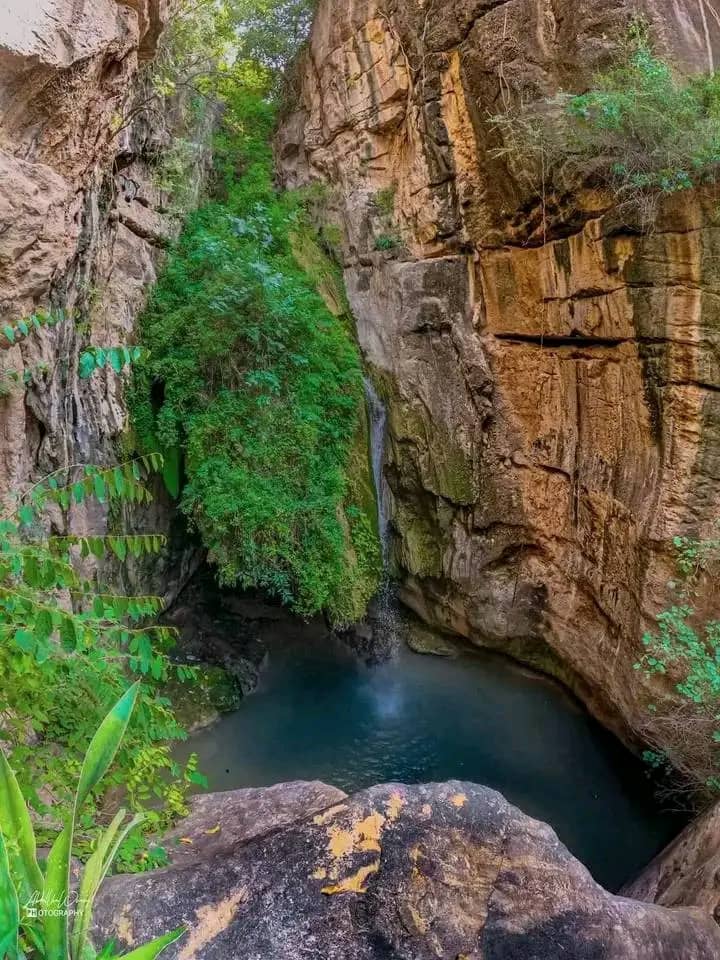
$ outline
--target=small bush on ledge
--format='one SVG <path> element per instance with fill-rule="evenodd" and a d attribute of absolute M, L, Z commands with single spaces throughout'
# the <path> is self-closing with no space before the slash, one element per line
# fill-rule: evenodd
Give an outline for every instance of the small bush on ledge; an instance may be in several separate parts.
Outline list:
<path fill-rule="evenodd" d="M 647 723 L 643 732 L 646 740 L 656 748 L 645 752 L 645 759 L 654 767 L 667 767 L 670 774 L 679 773 L 682 789 L 715 796 L 720 792 L 720 620 L 715 616 L 712 589 L 720 569 L 720 538 L 699 540 L 687 537 L 675 537 L 674 544 L 677 554 L 677 579 L 669 584 L 672 594 L 672 603 L 656 616 L 656 629 L 645 634 L 642 641 L 646 653 L 634 667 L 652 679 L 657 701 L 649 705 Z"/>
<path fill-rule="evenodd" d="M 620 203 L 634 204 L 650 216 L 659 196 L 716 182 L 720 168 L 720 71 L 687 78 L 677 75 L 670 66 L 654 53 L 645 23 L 634 22 L 615 65 L 596 76 L 593 88 L 584 94 L 564 94 L 492 118 L 505 144 L 495 154 L 506 157 L 513 171 L 544 194 L 550 189 L 563 191 L 579 180 L 609 187 Z"/>

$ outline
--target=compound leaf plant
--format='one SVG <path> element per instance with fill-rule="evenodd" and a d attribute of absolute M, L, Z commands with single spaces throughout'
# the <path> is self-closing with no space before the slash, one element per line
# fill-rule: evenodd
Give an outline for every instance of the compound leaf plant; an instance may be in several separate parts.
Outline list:
<path fill-rule="evenodd" d="M 34 816 L 42 844 L 49 841 L 54 822 L 75 810 L 74 853 L 84 859 L 92 851 L 98 824 L 113 818 L 112 792 L 124 791 L 132 812 L 144 813 L 143 822 L 135 821 L 130 830 L 119 833 L 118 859 L 122 869 L 136 871 L 163 864 L 166 858 L 161 847 L 148 845 L 145 838 L 157 833 L 186 812 L 184 797 L 191 784 L 204 782 L 193 758 L 183 770 L 173 761 L 170 742 L 185 737 L 160 686 L 174 674 L 182 681 L 193 678 L 193 668 L 171 664 L 168 653 L 175 641 L 174 630 L 151 622 L 163 604 L 154 596 L 118 596 L 82 574 L 93 558 L 139 556 L 160 551 L 165 539 L 157 534 L 51 535 L 46 507 L 65 510 L 92 498 L 109 506 L 119 503 L 147 503 L 151 498 L 145 480 L 163 465 L 160 455 L 150 454 L 113 467 L 73 466 L 56 471 L 26 491 L 0 521 L 0 674 L 10 680 L 0 686 L 0 740 Z M 134 677 L 144 678 L 133 719 L 102 786 L 93 783 L 77 808 L 75 789 L 85 746 L 112 703 L 120 697 Z"/>
<path fill-rule="evenodd" d="M 126 811 L 121 808 L 98 840 L 93 854 L 85 865 L 76 900 L 71 895 L 71 855 L 76 821 L 85 801 L 110 767 L 126 731 L 140 691 L 140 682 L 136 681 L 120 698 L 101 723 L 90 743 L 83 762 L 73 806 L 49 853 L 44 870 L 38 865 L 36 840 L 31 818 L 16 778 L 4 754 L 0 750 L 0 956 L 12 960 L 87 960 L 96 955 L 89 937 L 94 898 L 111 865 L 122 839 L 140 821 L 140 814 L 128 820 Z M 181 927 L 123 955 L 128 960 L 152 960 L 185 932 Z M 110 943 L 100 953 L 107 960 L 118 956 Z"/>

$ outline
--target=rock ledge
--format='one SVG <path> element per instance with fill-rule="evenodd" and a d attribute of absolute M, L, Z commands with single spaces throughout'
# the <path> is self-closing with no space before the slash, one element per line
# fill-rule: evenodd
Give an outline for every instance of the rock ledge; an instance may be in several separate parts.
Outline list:
<path fill-rule="evenodd" d="M 598 886 L 547 826 L 524 815 L 495 791 L 466 782 L 411 786 L 387 783 L 347 797 L 325 785 L 297 783 L 202 797 L 185 826 L 194 842 L 166 869 L 152 874 L 114 877 L 103 886 L 96 911 L 98 939 L 112 935 L 129 947 L 184 922 L 190 926 L 187 936 L 167 952 L 168 959 L 195 960 L 438 960 L 712 960 L 720 955 L 720 928 L 697 911 L 661 907 L 611 895 Z M 252 810 L 259 812 L 257 823 L 250 823 Z"/>

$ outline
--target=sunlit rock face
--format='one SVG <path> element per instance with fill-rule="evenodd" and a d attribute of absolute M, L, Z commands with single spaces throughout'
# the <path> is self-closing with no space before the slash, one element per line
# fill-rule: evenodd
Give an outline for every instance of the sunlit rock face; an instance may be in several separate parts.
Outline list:
<path fill-rule="evenodd" d="M 5 493 L 38 470 L 50 470 L 66 461 L 94 459 L 104 454 L 107 439 L 119 434 L 124 418 L 117 379 L 110 373 L 80 384 L 76 373 L 77 355 L 83 342 L 122 343 L 127 340 L 147 283 L 153 280 L 157 249 L 165 233 L 161 217 L 152 211 L 159 200 L 138 160 L 141 132 L 131 124 L 115 133 L 124 121 L 140 56 L 151 57 L 162 10 L 154 1 L 135 8 L 107 0 L 83 4 L 39 2 L 9 4 L 0 19 L 0 312 L 4 324 L 43 308 L 64 307 L 76 317 L 3 353 L 4 366 L 28 373 L 31 382 L 26 390 L 20 385 L 1 404 L 0 485 Z"/>
<path fill-rule="evenodd" d="M 683 69 L 708 69 L 720 56 L 718 14 L 689 0 L 634 4 L 608 0 L 593 3 L 463 2 L 452 4 L 348 0 L 320 3 L 308 50 L 297 66 L 297 98 L 276 139 L 278 166 L 286 184 L 321 181 L 327 239 L 340 249 L 362 348 L 389 400 L 390 444 L 388 474 L 394 502 L 395 549 L 406 601 L 430 622 L 507 651 L 562 675 L 600 716 L 630 739 L 644 723 L 647 692 L 636 670 L 643 631 L 666 600 L 674 565 L 668 539 L 678 534 L 708 534 L 718 514 L 720 447 L 718 354 L 720 255 L 714 194 L 678 196 L 661 209 L 653 231 L 643 234 L 632 211 L 612 209 L 611 197 L 580 187 L 565 196 L 542 196 L 517 175 L 518 161 L 498 153 L 503 145 L 489 118 L 513 105 L 567 90 L 586 90 L 595 70 L 610 59 L 633 14 L 644 12 L 659 46 Z"/>
<path fill-rule="evenodd" d="M 78 356 L 90 344 L 118 346 L 134 340 L 134 325 L 174 227 L 168 215 L 168 197 L 159 190 L 152 165 L 169 143 L 172 120 L 135 109 L 145 98 L 141 90 L 142 70 L 152 61 L 167 14 L 164 0 L 138 0 L 132 3 L 98 0 L 78 4 L 63 0 L 9 1 L 0 12 L 0 327 L 40 310 L 64 308 L 68 318 L 53 329 L 47 328 L 0 352 L 1 368 L 17 372 L 19 382 L 3 380 L 5 396 L 0 399 L 0 495 L 4 499 L 27 482 L 63 465 L 75 463 L 109 463 L 116 455 L 114 444 L 126 422 L 122 377 L 106 369 L 83 381 L 78 376 Z M 103 532 L 104 512 L 88 504 L 71 509 L 67 523 L 73 532 Z M 166 518 L 157 513 L 150 526 L 162 525 Z M 62 529 L 66 521 L 59 515 L 54 521 Z M 165 577 L 155 585 L 164 589 Z"/>
<path fill-rule="evenodd" d="M 607 894 L 568 852 L 549 827 L 527 817 L 492 790 L 463 782 L 427 785 L 382 784 L 349 797 L 318 783 L 289 783 L 265 789 L 231 791 L 196 799 L 180 845 L 168 842 L 173 864 L 161 872 L 113 877 L 104 884 L 95 907 L 95 937 L 99 945 L 111 936 L 128 949 L 185 923 L 187 935 L 167 950 L 168 960 L 402 960 L 556 960 L 714 960 L 720 950 L 720 927 L 692 910 L 663 908 Z"/>

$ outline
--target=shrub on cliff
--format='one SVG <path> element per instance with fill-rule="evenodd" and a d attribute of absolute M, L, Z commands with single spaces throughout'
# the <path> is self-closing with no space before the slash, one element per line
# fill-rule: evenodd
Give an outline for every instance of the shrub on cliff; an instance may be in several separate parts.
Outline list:
<path fill-rule="evenodd" d="M 364 407 L 359 354 L 344 318 L 332 315 L 293 255 L 292 238 L 304 230 L 303 206 L 299 197 L 274 191 L 269 142 L 274 112 L 262 93 L 243 87 L 228 90 L 223 126 L 216 143 L 215 197 L 191 216 L 152 295 L 141 323 L 141 336 L 151 358 L 137 369 L 133 403 L 135 430 L 141 442 L 184 450 L 185 481 L 180 505 L 200 533 L 223 583 L 265 589 L 305 616 L 324 609 L 338 623 L 359 618 L 376 585 L 379 552 L 367 512 L 350 497 L 347 469 Z"/>
<path fill-rule="evenodd" d="M 596 76 L 591 90 L 581 94 L 565 94 L 496 116 L 494 122 L 505 143 L 497 154 L 507 157 L 515 173 L 531 180 L 535 188 L 544 195 L 552 188 L 561 192 L 581 180 L 609 187 L 620 202 L 641 206 L 649 216 L 658 196 L 717 181 L 720 170 L 720 72 L 683 78 L 653 52 L 648 30 L 642 20 L 634 23 L 614 65 Z"/>
<path fill-rule="evenodd" d="M 701 540 L 677 537 L 674 542 L 678 553 L 678 579 L 671 584 L 675 601 L 657 616 L 657 629 L 642 638 L 647 652 L 635 666 L 656 680 L 658 695 L 655 702 L 650 704 L 645 733 L 648 740 L 657 744 L 656 750 L 647 751 L 646 758 L 653 766 L 665 766 L 680 771 L 686 781 L 703 791 L 720 792 L 720 621 L 699 611 L 708 609 L 710 585 L 716 580 L 720 566 L 720 539 Z M 669 682 L 673 691 L 672 697 L 665 694 Z"/>

